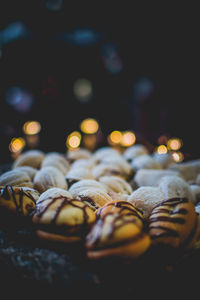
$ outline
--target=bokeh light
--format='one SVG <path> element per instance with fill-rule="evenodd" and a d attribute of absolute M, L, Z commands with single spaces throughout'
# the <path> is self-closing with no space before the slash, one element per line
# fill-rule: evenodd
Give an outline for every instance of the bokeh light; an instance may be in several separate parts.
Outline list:
<path fill-rule="evenodd" d="M 39 133 L 41 129 L 41 124 L 37 121 L 28 121 L 24 123 L 23 128 L 24 133 L 30 135 L 34 135 Z"/>
<path fill-rule="evenodd" d="M 19 152 L 22 151 L 22 150 L 25 146 L 26 142 L 25 142 L 24 138 L 20 137 L 16 138 L 12 138 L 12 139 L 9 145 L 9 150 L 13 153 Z"/>
<path fill-rule="evenodd" d="M 122 132 L 117 130 L 115 130 L 111 132 L 108 137 L 108 141 L 109 141 L 114 144 L 119 144 L 121 142 L 122 138 Z"/>
<path fill-rule="evenodd" d="M 77 131 L 73 131 L 73 132 L 69 134 L 66 140 L 66 144 L 67 148 L 70 148 L 75 149 L 79 147 L 81 142 L 81 133 Z"/>
<path fill-rule="evenodd" d="M 178 163 L 178 162 L 182 162 L 184 160 L 184 156 L 182 152 L 178 151 L 176 152 L 172 152 L 171 155 L 174 161 Z"/>
<path fill-rule="evenodd" d="M 130 131 L 126 131 L 122 133 L 121 145 L 125 147 L 128 147 L 133 145 L 136 141 L 136 137 L 134 133 L 135 132 Z"/>
<path fill-rule="evenodd" d="M 167 152 L 168 151 L 166 146 L 164 145 L 159 145 L 156 150 L 158 154 L 166 154 Z"/>
<path fill-rule="evenodd" d="M 171 150 L 175 150 L 175 151 L 179 150 L 182 146 L 182 140 L 178 138 L 172 138 L 168 140 L 167 145 L 168 149 Z"/>
<path fill-rule="evenodd" d="M 97 132 L 99 128 L 99 124 L 98 124 L 97 120 L 96 120 L 93 118 L 88 118 L 86 119 L 85 119 L 81 122 L 80 127 L 81 131 L 84 133 L 89 134 L 93 134 Z"/>
<path fill-rule="evenodd" d="M 81 78 L 77 80 L 76 80 L 73 87 L 74 94 L 79 101 L 82 102 L 87 102 L 91 99 L 92 95 L 92 82 L 85 78 Z"/>

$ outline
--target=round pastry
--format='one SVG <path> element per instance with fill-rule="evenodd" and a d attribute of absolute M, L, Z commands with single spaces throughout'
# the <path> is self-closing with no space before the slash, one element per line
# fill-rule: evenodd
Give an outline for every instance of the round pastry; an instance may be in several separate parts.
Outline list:
<path fill-rule="evenodd" d="M 144 155 L 140 155 L 134 158 L 131 163 L 131 167 L 135 170 L 142 169 L 162 169 L 162 165 L 149 154 L 142 154 Z"/>
<path fill-rule="evenodd" d="M 133 171 L 131 165 L 127 162 L 123 156 L 118 154 L 119 155 L 106 156 L 102 158 L 100 164 L 109 164 L 117 166 L 120 170 L 123 175 L 127 178 L 129 178 L 130 174 L 131 176 Z"/>
<path fill-rule="evenodd" d="M 13 168 L 15 168 L 19 166 L 30 166 L 34 168 L 39 169 L 41 166 L 41 164 L 45 156 L 45 154 L 40 150 L 28 150 L 20 154 L 18 158 L 17 158 L 13 164 Z"/>
<path fill-rule="evenodd" d="M 143 231 L 143 220 L 142 213 L 137 209 L 130 203 L 126 201 L 115 200 L 108 203 L 101 208 L 97 212 L 97 219 L 90 232 L 86 237 L 86 242 L 87 256 L 91 259 L 98 259 L 107 257 L 111 257 L 115 256 L 124 258 L 133 259 L 137 258 L 147 251 L 150 246 L 150 236 Z"/>
<path fill-rule="evenodd" d="M 192 184 L 190 185 L 190 189 L 192 196 L 192 201 L 194 205 L 195 205 L 200 202 L 200 185 Z"/>
<path fill-rule="evenodd" d="M 13 186 L 20 186 L 22 187 L 27 186 L 32 188 L 33 187 L 33 183 L 32 183 L 31 179 L 26 171 L 23 171 L 17 168 L 12 170 L 11 170 L 4 173 L 0 176 L 0 186 L 4 186 L 8 185 Z"/>
<path fill-rule="evenodd" d="M 51 166 L 47 166 L 37 171 L 33 181 L 35 189 L 42 193 L 48 189 L 54 187 L 58 187 L 63 189 L 67 189 L 67 187 L 68 187 L 64 176 L 61 171 L 60 171 L 56 168 Z"/>
<path fill-rule="evenodd" d="M 155 205 L 156 205 L 161 202 L 165 199 L 164 196 L 163 192 L 157 187 L 145 186 L 141 187 L 140 187 L 134 191 L 133 192 L 129 197 L 128 195 L 127 201 L 133 204 L 136 208 L 140 209 L 143 213 L 144 218 L 147 219 Z"/>
<path fill-rule="evenodd" d="M 160 164 L 161 164 L 162 168 L 165 169 L 169 167 L 173 162 L 174 164 L 174 161 L 172 157 L 169 153 L 169 152 L 161 154 L 157 152 L 156 152 L 152 154 L 152 156 L 154 159 L 155 160 Z"/>
<path fill-rule="evenodd" d="M 169 167 L 170 170 L 174 170 L 179 172 L 186 181 L 190 181 L 195 180 L 197 176 L 200 172 L 200 159 L 196 159 L 196 160 L 189 161 L 177 163 L 171 164 Z"/>
<path fill-rule="evenodd" d="M 48 166 L 52 166 L 60 170 L 65 176 L 71 166 L 65 157 L 65 156 L 60 153 L 54 152 L 49 152 L 51 153 L 47 153 L 43 161 L 42 160 L 41 168 Z"/>
<path fill-rule="evenodd" d="M 135 183 L 138 187 L 143 186 L 157 186 L 158 183 L 161 178 L 161 177 L 169 175 L 176 175 L 182 177 L 178 171 L 166 169 L 160 169 L 162 170 L 156 169 L 138 169 L 134 177 L 134 181 Z"/>
<path fill-rule="evenodd" d="M 126 181 L 122 178 L 118 176 L 103 176 L 99 178 L 99 182 L 105 185 L 108 191 L 108 192 L 112 192 L 126 194 L 131 194 L 133 190 L 132 189 L 131 185 Z"/>
<path fill-rule="evenodd" d="M 78 195 L 82 190 L 91 189 L 99 189 L 104 191 L 107 192 L 107 188 L 101 183 L 100 182 L 93 179 L 83 179 L 75 183 L 69 188 L 69 192 L 74 195 Z"/>
<path fill-rule="evenodd" d="M 95 210 L 102 206 L 106 203 L 112 200 L 112 199 L 108 194 L 105 188 L 101 183 L 94 180 L 82 180 L 73 184 L 69 190 L 69 191 L 73 196 L 85 201 Z"/>
<path fill-rule="evenodd" d="M 30 166 L 20 166 L 16 168 L 15 169 L 15 170 L 19 170 L 24 172 L 27 173 L 27 174 L 30 178 L 32 182 L 33 180 L 33 179 L 36 174 L 38 170 Z"/>
<path fill-rule="evenodd" d="M 77 242 L 82 240 L 88 232 L 92 225 L 95 221 L 96 217 L 95 213 L 86 202 L 78 199 L 73 198 L 71 194 L 65 190 L 52 188 L 43 193 L 38 200 L 36 204 L 36 209 L 32 220 L 36 227 L 36 233 L 39 238 L 57 242 L 72 243 Z"/>
<path fill-rule="evenodd" d="M 87 159 L 91 158 L 92 154 L 88 149 L 82 148 L 79 148 L 75 149 L 69 149 L 66 154 L 66 156 L 67 160 L 71 163 L 79 159 Z"/>
<path fill-rule="evenodd" d="M 108 157 L 115 156 L 115 155 L 119 156 L 120 154 L 121 153 L 117 150 L 109 146 L 105 146 L 105 147 L 98 148 L 93 154 L 93 159 L 94 157 L 95 161 L 100 162 L 103 158 Z"/>
<path fill-rule="evenodd" d="M 149 154 L 149 151 L 144 145 L 140 144 L 134 144 L 133 146 L 129 147 L 125 150 L 123 154 L 124 158 L 128 161 L 131 161 L 138 156 L 146 154 Z"/>
<path fill-rule="evenodd" d="M 39 198 L 39 193 L 35 190 L 31 188 L 25 187 L 4 186 L 6 187 L 0 187 L 0 211 L 1 221 L 5 221 L 8 227 L 10 225 L 9 220 L 13 223 L 17 218 L 19 219 L 23 217 L 31 217 L 31 216 L 35 209 L 36 203 Z"/>
<path fill-rule="evenodd" d="M 153 245 L 167 245 L 176 248 L 184 248 L 188 249 L 192 247 L 199 237 L 199 225 L 200 227 L 199 219 L 194 207 L 193 203 L 186 198 L 172 198 L 163 201 L 154 207 L 149 218 L 149 233 L 151 237 Z"/>
<path fill-rule="evenodd" d="M 190 200 L 192 200 L 193 196 L 191 192 L 190 185 L 182 178 L 178 176 L 174 176 L 172 175 L 170 176 L 165 176 L 160 179 L 158 186 L 163 193 L 165 199 L 176 198 L 176 197 L 187 198 Z"/>
<path fill-rule="evenodd" d="M 100 177 L 104 176 L 108 176 L 112 175 L 119 176 L 125 179 L 126 177 L 126 175 L 121 169 L 118 165 L 109 163 L 101 163 L 97 165 L 92 169 L 92 174 L 94 178 L 98 180 Z"/>
<path fill-rule="evenodd" d="M 65 177 L 65 179 L 68 185 L 68 187 L 72 186 L 75 183 L 81 180 L 91 179 L 95 179 L 94 178 L 91 171 L 87 168 L 83 167 L 72 167 L 67 173 Z"/>

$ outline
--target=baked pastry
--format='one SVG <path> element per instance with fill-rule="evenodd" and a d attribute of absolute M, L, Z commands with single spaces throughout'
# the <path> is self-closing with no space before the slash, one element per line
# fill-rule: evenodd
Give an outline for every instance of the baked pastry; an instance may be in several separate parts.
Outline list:
<path fill-rule="evenodd" d="M 187 198 L 188 200 L 192 200 L 193 196 L 191 192 L 190 185 L 182 178 L 178 176 L 174 176 L 172 175 L 170 176 L 165 176 L 161 178 L 158 185 L 159 189 L 163 192 L 164 196 L 165 199 L 176 198 L 176 197 Z"/>
<path fill-rule="evenodd" d="M 33 181 L 33 179 L 36 174 L 38 170 L 30 166 L 20 166 L 16 168 L 15 169 L 15 170 L 19 170 L 24 172 L 29 176 L 31 181 Z"/>
<path fill-rule="evenodd" d="M 43 151 L 39 150 L 28 150 L 26 151 L 21 153 L 16 160 L 15 160 L 13 164 L 13 168 L 15 168 L 19 166 L 30 166 L 34 168 L 39 169 L 41 166 L 41 164 L 45 156 L 45 154 Z"/>
<path fill-rule="evenodd" d="M 135 171 L 139 169 L 162 169 L 162 165 L 149 154 L 142 154 L 144 155 L 140 155 L 134 158 L 130 164 L 131 164 L 131 166 Z"/>
<path fill-rule="evenodd" d="M 190 186 L 190 190 L 192 195 L 192 201 L 194 205 L 195 205 L 200 202 L 200 185 L 195 184 L 191 184 Z"/>
<path fill-rule="evenodd" d="M 96 162 L 100 162 L 104 157 L 111 157 L 117 155 L 117 156 L 121 154 L 120 153 L 117 149 L 115 149 L 109 146 L 103 146 L 105 147 L 98 148 L 93 154 L 93 158 L 94 158 Z"/>
<path fill-rule="evenodd" d="M 55 152 L 51 152 L 47 153 L 43 161 L 42 160 L 41 168 L 48 166 L 52 166 L 58 169 L 62 172 L 64 176 L 66 175 L 70 167 L 70 165 L 66 158 L 63 154 Z"/>
<path fill-rule="evenodd" d="M 70 187 L 69 192 L 75 197 L 87 202 L 93 210 L 97 210 L 100 206 L 101 207 L 108 202 L 112 200 L 111 196 L 109 196 L 109 195 L 104 187 L 101 183 L 94 180 L 82 180 L 76 183 L 75 183 Z"/>
<path fill-rule="evenodd" d="M 132 160 L 138 156 L 146 154 L 149 154 L 149 149 L 148 151 L 147 147 L 142 144 L 135 144 L 132 146 L 127 148 L 123 153 L 123 155 L 126 160 L 131 162 Z"/>
<path fill-rule="evenodd" d="M 51 241 L 57 242 L 72 243 L 80 241 L 84 238 L 90 228 L 95 221 L 96 217 L 95 213 L 86 202 L 72 197 L 72 196 L 69 192 L 59 188 L 52 188 L 41 194 L 41 195 L 36 204 L 36 209 L 34 214 L 32 220 L 36 227 L 36 233 L 38 237 Z"/>
<path fill-rule="evenodd" d="M 158 183 L 161 178 L 161 177 L 169 175 L 176 175 L 182 177 L 179 172 L 175 170 L 164 169 L 158 170 L 160 169 L 138 169 L 134 177 L 134 181 L 135 183 L 138 187 L 143 186 L 157 186 Z"/>
<path fill-rule="evenodd" d="M 162 168 L 165 169 L 169 167 L 170 165 L 174 163 L 174 161 L 172 157 L 169 153 L 169 152 L 161 154 L 157 152 L 156 152 L 152 154 L 152 156 L 154 159 L 155 160 L 161 164 Z"/>
<path fill-rule="evenodd" d="M 74 195 L 78 195 L 78 193 L 82 191 L 82 190 L 96 188 L 94 189 L 99 189 L 104 191 L 107 192 L 107 188 L 101 183 L 100 182 L 93 179 L 83 179 L 75 183 L 69 188 L 69 192 Z"/>
<path fill-rule="evenodd" d="M 16 187 L 8 185 L 4 187 L 0 187 L 0 211 L 3 212 L 7 211 L 15 214 L 19 216 L 29 216 L 34 212 L 37 200 L 39 199 L 40 194 L 35 190 L 31 188 L 25 187 Z"/>
<path fill-rule="evenodd" d="M 97 180 L 101 177 L 104 176 L 108 176 L 112 175 L 119 176 L 125 179 L 126 178 L 126 174 L 122 171 L 119 165 L 108 163 L 100 163 L 93 167 L 92 172 L 93 177 Z"/>
<path fill-rule="evenodd" d="M 63 173 L 56 168 L 51 166 L 47 166 L 42 168 L 41 168 L 36 174 L 33 181 L 35 189 L 42 193 L 48 189 L 53 187 L 57 187 L 65 189 L 68 187 L 64 176 Z"/>
<path fill-rule="evenodd" d="M 195 210 L 193 203 L 186 198 L 180 198 L 171 198 L 163 201 L 154 207 L 151 214 L 149 218 L 149 233 L 151 237 L 153 245 L 166 245 L 170 246 L 174 248 L 180 248 L 188 249 L 192 247 L 199 237 L 199 228 L 200 224 L 199 222 L 199 218 Z"/>
<path fill-rule="evenodd" d="M 26 187 L 24 186 L 31 187 L 32 189 L 33 185 L 32 181 L 31 179 L 27 172 L 16 168 L 17 169 L 10 170 L 0 175 L 0 186 L 4 186 L 8 185 L 13 186 L 17 186 Z"/>
<path fill-rule="evenodd" d="M 174 170 L 179 172 L 186 181 L 195 181 L 195 180 L 197 176 L 200 172 L 200 159 L 195 159 L 197 160 L 194 160 L 183 162 L 171 164 L 169 167 L 170 170 Z"/>
<path fill-rule="evenodd" d="M 165 199 L 164 196 L 163 192 L 157 187 L 146 186 L 142 186 L 135 190 L 132 194 L 128 196 L 127 201 L 134 205 L 136 208 L 140 209 L 143 213 L 144 219 L 147 219 L 155 205 L 156 205 L 161 202 Z"/>
<path fill-rule="evenodd" d="M 69 162 L 71 163 L 79 159 L 88 159 L 92 157 L 92 153 L 87 149 L 83 148 L 78 148 L 76 149 L 68 149 L 67 154 L 66 152 L 66 157 Z"/>
<path fill-rule="evenodd" d="M 83 167 L 77 167 L 75 166 L 70 169 L 65 176 L 65 179 L 69 187 L 75 183 L 81 180 L 88 179 L 94 179 L 94 178 L 90 169 Z"/>
<path fill-rule="evenodd" d="M 130 203 L 126 201 L 115 200 L 110 202 L 106 204 L 101 208 L 97 212 L 97 219 L 91 230 L 86 237 L 86 242 L 87 256 L 91 259 L 98 259 L 107 257 L 111 257 L 115 256 L 124 258 L 133 259 L 137 258 L 147 251 L 150 246 L 150 236 L 143 231 L 143 217 L 141 212 Z"/>
<path fill-rule="evenodd" d="M 99 182 L 103 184 L 106 188 L 108 191 L 108 192 L 112 192 L 124 194 L 131 194 L 132 192 L 133 191 L 131 186 L 127 181 L 122 178 L 118 176 L 114 176 L 115 175 L 111 176 L 103 176 L 99 178 Z"/>

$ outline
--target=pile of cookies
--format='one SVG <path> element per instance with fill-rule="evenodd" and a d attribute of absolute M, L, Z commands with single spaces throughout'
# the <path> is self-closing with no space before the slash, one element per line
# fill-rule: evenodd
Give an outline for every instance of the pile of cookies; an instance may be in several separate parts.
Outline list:
<path fill-rule="evenodd" d="M 174 162 L 169 153 L 163 154 L 151 153 L 143 144 L 136 144 L 121 152 L 109 146 L 99 148 L 93 152 L 83 148 L 68 150 L 66 154 L 55 152 L 45 153 L 39 149 L 24 151 L 13 163 L 11 169 L 0 176 L 0 214 L 1 220 L 8 220 L 7 215 L 11 218 L 13 228 L 16 221 L 26 225 L 26 219 L 32 225 L 38 238 L 52 242 L 83 244 L 89 259 L 97 259 L 111 257 L 134 259 L 141 256 L 153 247 L 161 246 L 186 250 L 193 248 L 200 239 L 200 159 L 178 163 Z"/>

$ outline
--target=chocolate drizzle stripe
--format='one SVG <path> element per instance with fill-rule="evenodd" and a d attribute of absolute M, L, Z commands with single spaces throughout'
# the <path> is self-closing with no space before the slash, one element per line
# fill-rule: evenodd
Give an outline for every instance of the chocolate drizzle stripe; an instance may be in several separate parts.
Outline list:
<path fill-rule="evenodd" d="M 150 234 L 152 238 L 160 237 L 165 236 L 179 237 L 179 233 L 176 230 L 162 226 L 156 226 L 152 225 L 149 227 L 150 231 Z M 154 232 L 154 235 L 151 231 L 151 230 L 155 230 L 153 229 L 158 230 L 162 230 L 164 232 L 160 232 L 160 231 L 159 232 L 155 234 Z"/>
<path fill-rule="evenodd" d="M 158 209 L 154 209 L 156 210 L 152 212 L 151 216 L 158 214 L 165 213 L 170 215 L 181 214 L 186 215 L 188 212 L 188 210 L 183 208 L 175 210 L 169 210 L 164 208 L 160 208 Z"/>
<path fill-rule="evenodd" d="M 185 219 L 177 217 L 160 216 L 159 216 L 155 217 L 150 217 L 150 222 L 167 222 L 172 223 L 185 224 Z"/>
<path fill-rule="evenodd" d="M 160 206 L 170 206 L 172 207 L 182 203 L 187 203 L 188 201 L 188 199 L 186 198 L 170 198 L 172 199 L 168 199 L 161 202 L 157 204 L 154 208 L 154 209 Z"/>

